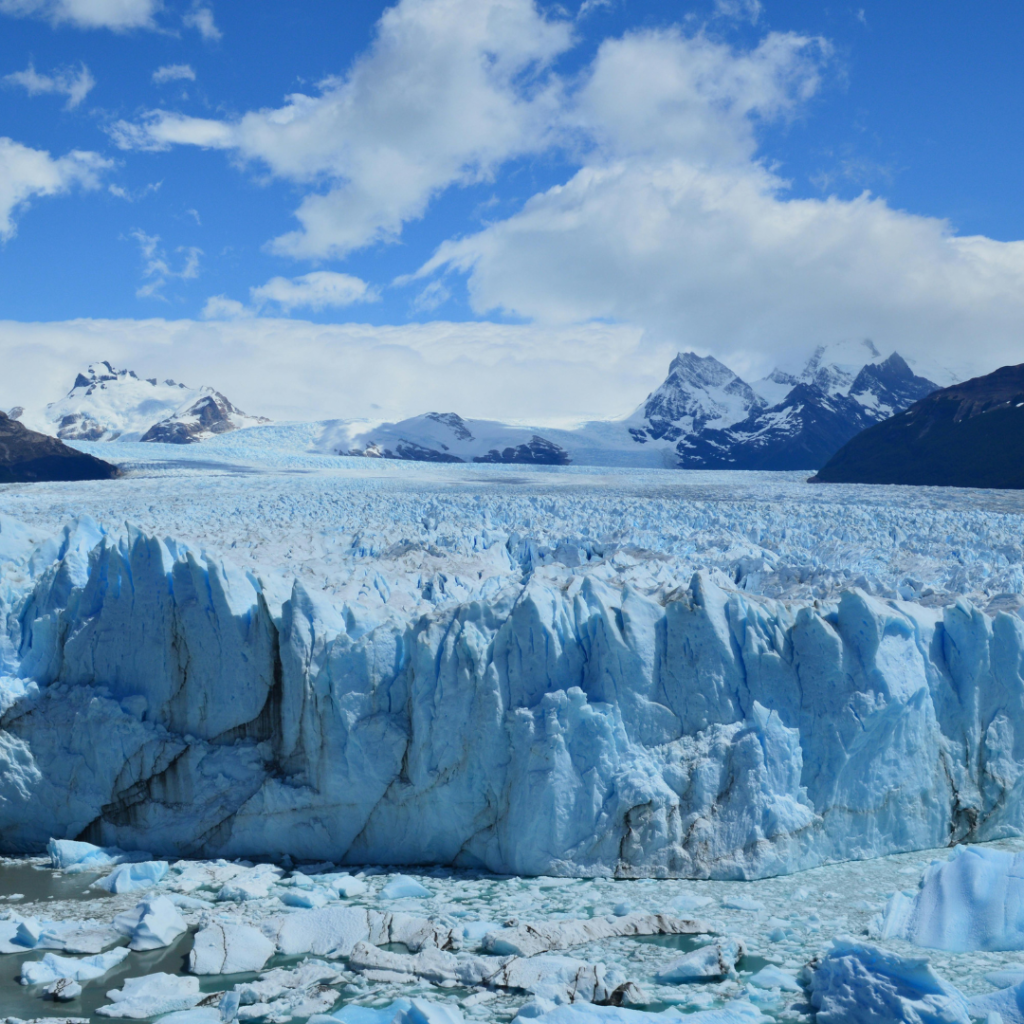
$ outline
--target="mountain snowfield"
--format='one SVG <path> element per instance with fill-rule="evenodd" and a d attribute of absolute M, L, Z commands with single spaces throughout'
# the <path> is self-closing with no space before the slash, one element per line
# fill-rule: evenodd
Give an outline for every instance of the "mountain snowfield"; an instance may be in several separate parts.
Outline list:
<path fill-rule="evenodd" d="M 77 376 L 73 386 L 65 397 L 47 406 L 44 412 L 28 417 L 34 429 L 56 434 L 61 440 L 110 441 L 155 441 L 169 443 L 186 443 L 203 440 L 227 431 L 269 422 L 265 418 L 248 416 L 233 406 L 223 395 L 209 387 L 192 388 L 170 379 L 161 382 L 156 378 L 141 379 L 132 370 L 116 369 L 108 362 L 93 362 Z"/>
<path fill-rule="evenodd" d="M 316 453 L 324 424 L 277 425 L 232 431 L 194 445 L 72 441 L 119 464 L 118 481 L 0 486 L 0 842 L 8 855 L 48 854 L 47 862 L 13 859 L 0 866 L 0 891 L 27 894 L 0 912 L 0 952 L 21 967 L 24 987 L 0 980 L 0 1004 L 27 1019 L 46 988 L 60 984 L 71 1009 L 96 1022 L 127 1012 L 188 1024 L 230 1019 L 355 1024 L 452 1024 L 542 1017 L 549 1024 L 644 1024 L 655 1010 L 697 1024 L 830 1020 L 970 1020 L 996 1009 L 1008 1021 L 1024 975 L 1003 952 L 1024 949 L 1024 917 L 994 920 L 984 893 L 1016 892 L 1016 855 L 1024 849 L 1024 547 L 1024 494 L 807 485 L 800 474 L 387 460 Z M 963 841 L 1004 854 L 930 869 L 920 853 Z"/>

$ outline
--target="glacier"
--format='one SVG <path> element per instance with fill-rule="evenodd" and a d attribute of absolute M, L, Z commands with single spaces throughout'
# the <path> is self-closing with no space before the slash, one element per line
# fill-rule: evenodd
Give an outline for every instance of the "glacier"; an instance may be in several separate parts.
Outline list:
<path fill-rule="evenodd" d="M 1024 623 L 1016 613 L 1020 584 L 1019 509 L 984 505 L 1009 499 L 914 494 L 898 504 L 885 489 L 842 490 L 831 502 L 795 481 L 741 474 L 595 474 L 486 467 L 365 467 L 366 460 L 286 458 L 262 474 L 227 458 L 219 471 L 191 456 L 132 470 L 121 491 L 63 484 L 0 494 L 0 846 L 7 854 L 40 851 L 51 837 L 146 853 L 139 860 L 185 856 L 325 860 L 340 864 L 447 865 L 523 875 L 747 879 L 789 873 L 827 862 L 1024 835 Z"/>

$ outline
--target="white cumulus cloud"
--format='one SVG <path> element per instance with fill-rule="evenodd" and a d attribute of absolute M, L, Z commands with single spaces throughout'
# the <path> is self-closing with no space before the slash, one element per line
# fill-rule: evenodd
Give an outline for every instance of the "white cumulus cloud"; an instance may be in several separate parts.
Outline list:
<path fill-rule="evenodd" d="M 60 195 L 69 192 L 75 185 L 87 189 L 99 188 L 102 172 L 112 167 L 113 163 L 92 152 L 75 150 L 63 157 L 53 158 L 47 151 L 30 148 L 6 137 L 0 137 L 0 241 L 6 242 L 16 234 L 16 216 L 35 197 Z"/>
<path fill-rule="evenodd" d="M 918 357 L 934 356 L 966 372 L 990 370 L 1001 362 L 1019 362 L 1020 323 L 1024 322 L 1024 243 L 958 236 L 947 222 L 900 211 L 868 193 L 852 200 L 793 198 L 787 181 L 759 158 L 756 127 L 761 120 L 796 115 L 816 90 L 827 49 L 814 39 L 772 34 L 747 52 L 676 32 L 646 32 L 604 42 L 574 102 L 573 115 L 595 143 L 568 181 L 530 198 L 519 212 L 466 238 L 444 242 L 419 276 L 445 269 L 466 274 L 472 306 L 480 315 L 497 310 L 544 322 L 573 322 L 599 318 L 640 324 L 652 340 L 714 352 L 742 372 L 763 373 L 777 358 L 807 352 L 817 344 L 871 337 L 883 348 Z"/>
<path fill-rule="evenodd" d="M 274 175 L 300 183 L 329 186 L 305 197 L 296 213 L 301 227 L 274 242 L 277 252 L 300 257 L 338 256 L 376 241 L 395 239 L 405 221 L 422 217 L 431 198 L 449 185 L 487 179 L 507 159 L 544 147 L 558 114 L 557 91 L 542 70 L 572 43 L 570 25 L 543 17 L 532 0 L 402 0 L 382 15 L 373 44 L 344 77 L 322 81 L 317 95 L 293 94 L 282 107 L 251 112 L 232 122 L 191 118 L 159 110 L 134 123 L 120 122 L 112 128 L 115 141 L 124 148 L 161 149 L 177 143 L 231 150 L 240 157 L 265 164 Z"/>
<path fill-rule="evenodd" d="M 45 94 L 59 94 L 67 97 L 66 108 L 73 109 L 81 103 L 95 85 L 95 80 L 84 63 L 80 63 L 78 68 L 68 67 L 57 70 L 49 74 L 39 74 L 30 60 L 27 70 L 8 74 L 1 80 L 8 85 L 24 88 L 30 96 Z"/>
<path fill-rule="evenodd" d="M 0 13 L 19 17 L 32 16 L 44 18 L 55 24 L 69 23 L 80 28 L 108 28 L 118 32 L 136 28 L 155 28 L 154 16 L 162 5 L 159 0 L 0 0 Z"/>
<path fill-rule="evenodd" d="M 316 311 L 347 306 L 358 302 L 375 301 L 379 295 L 361 279 L 348 274 L 328 271 L 317 271 L 291 279 L 279 276 L 273 278 L 261 286 L 251 289 L 251 295 L 254 305 L 259 308 L 271 303 L 288 312 L 296 308 L 307 308 Z"/>
<path fill-rule="evenodd" d="M 156 84 L 164 84 L 171 81 L 185 80 L 192 81 L 196 81 L 196 74 L 193 68 L 187 64 L 173 64 L 159 67 L 152 75 L 152 81 Z"/>
<path fill-rule="evenodd" d="M 211 42 L 219 41 L 222 37 L 222 33 L 216 25 L 212 9 L 197 2 L 193 4 L 192 9 L 183 16 L 183 24 L 198 31 L 204 40 Z"/>

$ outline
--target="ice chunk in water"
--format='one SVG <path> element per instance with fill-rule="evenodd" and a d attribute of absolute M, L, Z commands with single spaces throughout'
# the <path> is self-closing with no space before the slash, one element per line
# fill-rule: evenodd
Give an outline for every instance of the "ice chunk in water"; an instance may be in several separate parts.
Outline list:
<path fill-rule="evenodd" d="M 867 944 L 841 938 L 833 941 L 832 949 L 810 972 L 811 1001 L 817 1012 L 817 1024 L 965 1024 L 970 1024 L 967 998 L 933 971 L 926 959 L 908 959 Z"/>
<path fill-rule="evenodd" d="M 164 973 L 156 973 L 147 976 L 126 979 L 120 990 L 113 990 L 106 993 L 112 1004 L 99 1007 L 96 1011 L 100 1016 L 136 1019 L 142 1019 L 178 1010 L 192 1009 L 202 1000 L 198 978 L 193 976 L 182 977 Z"/>
<path fill-rule="evenodd" d="M 27 961 L 22 964 L 20 980 L 23 985 L 46 984 L 61 979 L 70 979 L 76 981 L 89 981 L 100 977 L 119 964 L 128 956 L 130 951 L 127 947 L 119 947 L 106 953 L 83 958 L 66 958 L 48 952 L 40 961 Z"/>
<path fill-rule="evenodd" d="M 918 892 L 912 898 L 897 892 L 888 902 L 880 928 L 880 938 L 899 937 L 921 946 L 957 952 L 976 950 L 1024 950 L 1024 853 L 1015 854 L 1000 850 L 956 846 L 946 862 L 935 862 L 925 870 Z"/>
<path fill-rule="evenodd" d="M 432 895 L 430 891 L 414 879 L 404 875 L 396 875 L 383 888 L 379 894 L 381 899 L 416 898 L 428 898 Z"/>
<path fill-rule="evenodd" d="M 93 887 L 103 889 L 114 894 L 127 893 L 151 887 L 158 884 L 167 874 L 168 864 L 163 861 L 146 861 L 138 863 L 118 865 L 109 875 L 93 883 Z"/>
<path fill-rule="evenodd" d="M 735 940 L 727 939 L 721 942 L 702 947 L 687 954 L 672 963 L 656 975 L 656 980 L 662 983 L 680 983 L 700 981 L 726 976 L 734 973 L 738 962 L 745 952 L 743 944 Z"/>
<path fill-rule="evenodd" d="M 970 1000 L 970 1011 L 973 1016 L 981 1018 L 997 1013 L 1001 1018 L 1002 1024 L 1024 1024 L 1024 983 L 1021 983 L 998 992 L 975 997 Z"/>
<path fill-rule="evenodd" d="M 69 873 L 77 873 L 87 871 L 99 871 L 121 863 L 150 860 L 150 854 L 141 852 L 129 853 L 116 848 L 102 848 L 86 842 L 70 840 L 59 840 L 50 838 L 47 848 L 52 868 L 64 870 Z"/>
<path fill-rule="evenodd" d="M 275 952 L 275 944 L 255 927 L 240 923 L 213 922 L 197 932 L 189 958 L 189 970 L 195 975 L 218 975 L 260 971 Z"/>
<path fill-rule="evenodd" d="M 134 910 L 123 913 L 114 918 L 114 927 L 123 934 L 128 936 L 130 949 L 138 951 L 149 950 L 166 947 L 179 935 L 187 929 L 186 923 L 168 897 L 158 896 L 141 901 Z"/>

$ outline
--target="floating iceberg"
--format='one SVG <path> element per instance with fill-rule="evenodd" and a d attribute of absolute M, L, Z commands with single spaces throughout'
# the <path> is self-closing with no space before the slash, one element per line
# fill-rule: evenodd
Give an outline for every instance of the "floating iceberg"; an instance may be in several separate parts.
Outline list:
<path fill-rule="evenodd" d="M 78 982 L 94 980 L 101 977 L 123 961 L 131 952 L 125 947 L 119 947 L 108 952 L 84 958 L 67 958 L 48 953 L 39 961 L 27 961 L 22 964 L 20 980 L 23 985 L 49 984 L 60 979 L 67 979 Z"/>
<path fill-rule="evenodd" d="M 189 954 L 189 970 L 195 975 L 217 975 L 260 971 L 275 952 L 275 945 L 257 928 L 242 923 L 212 922 L 199 930 L 195 935 L 193 948 Z"/>
<path fill-rule="evenodd" d="M 676 984 L 699 981 L 706 981 L 734 974 L 740 959 L 745 955 L 744 943 L 729 939 L 721 942 L 711 944 L 692 951 L 675 961 L 655 976 L 657 981 L 667 984 Z"/>
<path fill-rule="evenodd" d="M 879 931 L 881 938 L 901 938 L 920 946 L 957 952 L 977 950 L 1024 950 L 1024 854 L 992 849 L 960 847 L 951 852 L 947 861 L 933 863 L 924 872 L 918 892 L 912 896 L 898 892 L 888 901 Z"/>
<path fill-rule="evenodd" d="M 98 1008 L 96 1012 L 102 1016 L 119 1018 L 142 1019 L 174 1011 L 190 1009 L 198 1004 L 203 997 L 200 991 L 198 978 L 189 976 L 182 977 L 164 973 L 157 973 L 140 977 L 126 979 L 121 989 L 105 993 L 112 1003 Z"/>
<path fill-rule="evenodd" d="M 9 573 L 0 592 L 0 672 L 31 682 L 0 721 L 0 847 L 9 853 L 40 849 L 50 836 L 85 837 L 109 849 L 147 848 L 161 855 L 329 859 L 336 863 L 451 864 L 515 874 L 752 878 L 794 871 L 830 861 L 1024 833 L 1024 620 L 1005 613 L 990 617 L 965 601 L 940 609 L 845 590 L 836 603 L 778 602 L 730 588 L 724 577 L 698 572 L 686 584 L 639 555 L 625 584 L 588 555 L 534 560 L 526 539 L 491 542 L 481 533 L 452 542 L 504 566 L 476 588 L 421 579 L 418 603 L 389 602 L 386 575 L 372 577 L 375 604 L 245 572 L 218 558 L 136 530 L 117 538 L 80 523 L 60 540 L 35 543 L 11 532 Z M 264 865 L 225 877 L 218 898 L 235 901 L 265 898 L 281 875 Z M 68 870 L 94 857 L 59 839 L 55 848 Z"/>
<path fill-rule="evenodd" d="M 828 954 L 809 971 L 812 1006 L 817 1010 L 817 1024 L 970 1024 L 968 1001 L 959 991 L 936 974 L 926 959 L 907 959 L 873 946 L 837 938 Z"/>
<path fill-rule="evenodd" d="M 137 863 L 119 865 L 107 876 L 94 882 L 93 886 L 115 894 L 137 891 L 157 885 L 167 873 L 168 863 L 163 861 L 146 861 Z"/>
<path fill-rule="evenodd" d="M 168 945 L 188 928 L 186 923 L 172 902 L 168 897 L 162 895 L 143 900 L 134 909 L 116 916 L 113 922 L 114 928 L 129 938 L 129 947 L 133 950 L 140 951 L 158 949 Z"/>
<path fill-rule="evenodd" d="M 395 875 L 382 889 L 378 895 L 382 899 L 415 898 L 428 898 L 432 895 L 429 890 L 414 879 L 404 875 Z"/>
<path fill-rule="evenodd" d="M 1024 1024 L 1024 982 L 994 993 L 974 997 L 968 1002 L 971 1015 L 983 1019 L 993 1019 L 993 1015 L 998 1014 L 1002 1024 Z"/>

